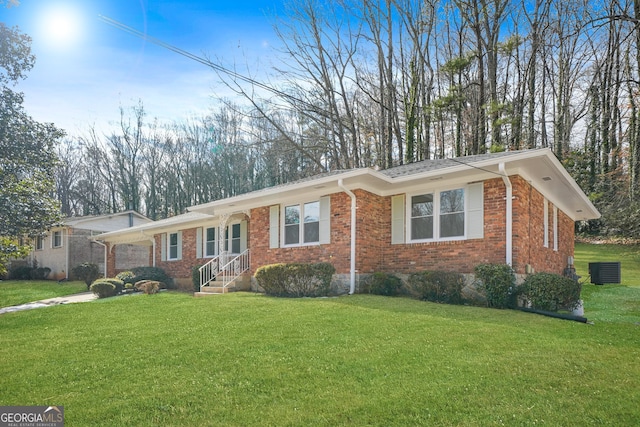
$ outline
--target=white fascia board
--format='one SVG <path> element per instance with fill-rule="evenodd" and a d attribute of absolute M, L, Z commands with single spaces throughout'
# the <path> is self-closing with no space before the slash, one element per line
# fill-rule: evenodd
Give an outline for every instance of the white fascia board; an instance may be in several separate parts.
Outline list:
<path fill-rule="evenodd" d="M 209 224 L 215 219 L 209 215 L 194 213 L 190 215 L 185 214 L 150 223 L 101 234 L 92 237 L 93 239 L 107 242 L 116 243 L 125 241 L 129 243 L 136 241 L 141 242 L 150 239 L 156 234 L 167 232 L 183 230 L 189 228 L 193 228 L 203 224 Z"/>

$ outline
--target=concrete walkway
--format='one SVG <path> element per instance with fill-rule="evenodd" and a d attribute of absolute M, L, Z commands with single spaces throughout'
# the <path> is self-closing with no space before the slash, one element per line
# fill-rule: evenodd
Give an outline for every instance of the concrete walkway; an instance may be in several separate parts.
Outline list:
<path fill-rule="evenodd" d="M 84 292 L 65 296 L 52 298 L 33 302 L 15 306 L 0 308 L 0 314 L 45 307 L 61 304 L 66 304 L 84 302 L 92 301 L 98 298 L 97 296 L 91 292 Z"/>

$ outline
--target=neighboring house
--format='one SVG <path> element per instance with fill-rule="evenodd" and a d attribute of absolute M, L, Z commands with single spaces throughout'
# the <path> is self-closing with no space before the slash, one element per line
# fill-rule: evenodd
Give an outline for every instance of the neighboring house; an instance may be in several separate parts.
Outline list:
<path fill-rule="evenodd" d="M 96 216 L 70 217 L 63 220 L 61 226 L 52 228 L 45 237 L 37 238 L 34 243 L 34 249 L 29 256 L 31 264 L 37 263 L 38 267 L 46 267 L 51 268 L 50 279 L 69 279 L 70 272 L 75 266 L 85 262 L 96 263 L 104 274 L 105 259 L 106 259 L 105 245 L 93 240 L 93 236 L 107 232 L 133 227 L 152 222 L 151 220 L 133 210 L 119 213 Z M 144 265 L 148 265 L 150 256 L 147 248 L 130 245 L 120 245 L 109 253 L 119 267 L 124 269 Z"/>
<path fill-rule="evenodd" d="M 188 213 L 164 220 L 103 234 L 97 238 L 112 247 L 127 243 L 145 244 L 153 248 L 152 263 L 183 283 L 190 283 L 193 266 L 207 264 L 201 271 L 204 291 L 215 286 L 210 278 L 217 276 L 217 283 L 224 286 L 237 275 L 251 277 L 260 266 L 276 263 L 299 262 L 328 262 L 336 266 L 335 291 L 355 292 L 361 279 L 374 272 L 387 272 L 401 275 L 424 270 L 443 270 L 472 273 L 476 265 L 483 263 L 510 264 L 518 274 L 544 271 L 562 274 L 574 255 L 574 221 L 598 218 L 599 213 L 549 148 L 472 156 L 453 159 L 429 160 L 378 171 L 370 168 L 331 172 L 310 178 L 192 207 Z M 110 250 L 108 261 L 108 275 L 113 276 L 118 268 Z"/>

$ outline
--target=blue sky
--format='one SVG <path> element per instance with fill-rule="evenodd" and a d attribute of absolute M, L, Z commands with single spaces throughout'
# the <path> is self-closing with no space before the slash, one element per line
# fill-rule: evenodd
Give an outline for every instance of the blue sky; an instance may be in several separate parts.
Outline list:
<path fill-rule="evenodd" d="M 272 65 L 273 45 L 278 42 L 271 27 L 275 16 L 282 13 L 282 0 L 242 0 L 178 1 L 156 0 L 21 0 L 18 7 L 0 8 L 0 21 L 11 27 L 16 26 L 33 38 L 32 49 L 37 61 L 26 79 L 18 84 L 17 89 L 25 94 L 25 109 L 35 119 L 42 122 L 52 122 L 72 136 L 86 133 L 90 126 L 106 133 L 119 119 L 119 105 L 130 108 L 141 99 L 150 120 L 156 116 L 161 122 L 171 122 L 205 114 L 214 103 L 212 97 L 229 95 L 212 70 L 200 64 L 106 24 L 98 18 L 103 15 L 198 56 L 206 56 L 226 67 L 249 64 L 254 72 Z M 72 24 L 52 24 L 57 14 L 70 18 Z M 63 40 L 57 38 L 62 29 L 78 28 Z"/>

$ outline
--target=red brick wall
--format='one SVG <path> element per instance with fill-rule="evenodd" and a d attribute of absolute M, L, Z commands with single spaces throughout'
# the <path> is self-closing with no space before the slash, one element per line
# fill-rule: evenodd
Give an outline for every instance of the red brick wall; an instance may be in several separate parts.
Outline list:
<path fill-rule="evenodd" d="M 196 258 L 196 228 L 182 230 L 182 258 L 179 260 L 168 260 L 162 261 L 162 234 L 154 235 L 155 241 L 156 266 L 163 269 L 169 276 L 175 279 L 187 278 L 191 278 L 191 269 L 200 262 Z"/>
<path fill-rule="evenodd" d="M 504 214 L 505 210 L 505 188 L 501 179 L 494 179 L 484 182 L 484 239 L 475 239 L 456 241 L 396 244 L 391 245 L 391 197 L 385 198 L 383 209 L 376 213 L 383 221 L 381 228 L 384 233 L 382 240 L 384 244 L 382 248 L 382 270 L 388 272 L 406 274 L 419 271 L 436 270 L 456 271 L 463 273 L 471 273 L 476 265 L 483 263 L 504 263 L 506 255 L 505 230 Z M 373 271 L 360 271 L 367 274 Z"/>
<path fill-rule="evenodd" d="M 548 232 L 548 247 L 544 247 L 544 197 L 540 193 L 521 177 L 511 177 L 514 188 L 514 269 L 519 273 L 524 273 L 526 264 L 532 265 L 534 271 L 561 274 L 566 266 L 568 257 L 574 255 L 574 223 L 565 213 L 558 209 L 558 251 L 554 250 L 553 204 L 548 202 L 548 219 L 549 223 Z"/>
<path fill-rule="evenodd" d="M 269 248 L 270 212 L 269 206 L 252 209 L 249 224 L 249 235 L 248 246 L 251 252 L 251 275 L 261 266 L 275 263 L 314 262 L 328 262 L 334 265 L 337 274 L 344 274 L 349 273 L 350 259 L 350 197 L 343 193 L 331 194 L 331 245 L 315 245 L 295 247 L 275 248 Z M 281 210 L 280 215 L 284 214 Z"/>

